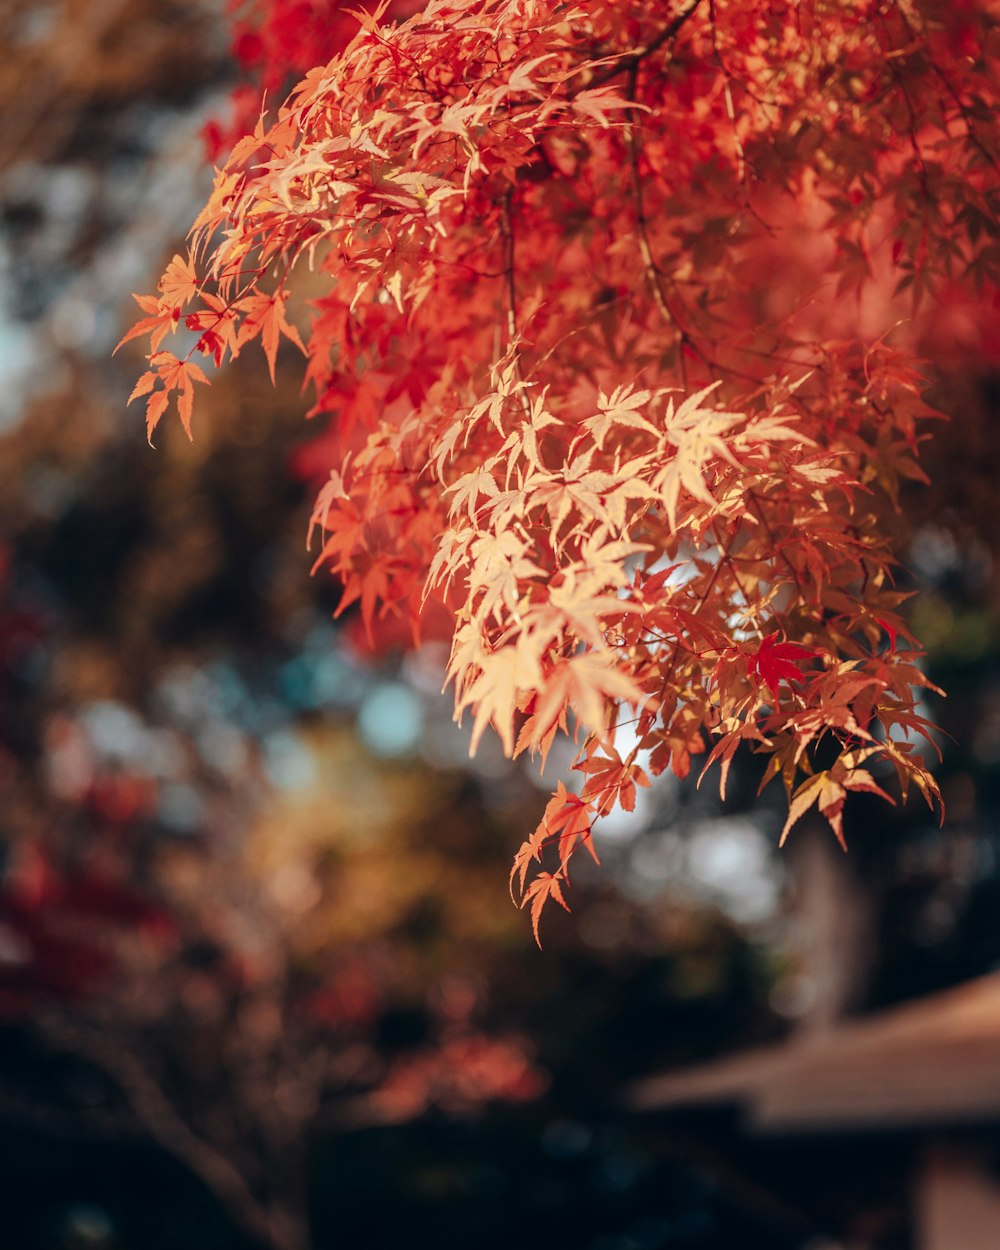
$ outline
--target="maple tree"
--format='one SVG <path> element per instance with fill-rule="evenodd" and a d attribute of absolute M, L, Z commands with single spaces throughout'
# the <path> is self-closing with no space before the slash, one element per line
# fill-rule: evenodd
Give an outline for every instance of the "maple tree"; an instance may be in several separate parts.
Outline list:
<path fill-rule="evenodd" d="M 995 294 L 1000 196 L 995 121 L 998 35 L 989 3 L 693 0 L 670 7 L 644 0 L 434 0 L 395 26 L 386 5 L 358 14 L 350 43 L 307 72 L 282 105 L 234 143 L 183 254 L 175 256 L 126 338 L 149 337 L 150 363 L 131 396 L 145 398 L 149 437 L 173 400 L 189 435 L 197 384 L 210 380 L 194 358 L 219 366 L 258 340 L 273 376 L 282 339 L 302 352 L 315 415 L 332 415 L 310 456 L 325 472 L 313 516 L 322 565 L 344 583 L 340 612 L 356 604 L 371 639 L 394 620 L 450 638 L 456 715 L 473 714 L 472 749 L 491 725 L 509 754 L 547 753 L 559 732 L 577 734 L 579 787 L 560 786 L 514 860 L 512 883 L 534 918 L 563 896 L 571 854 L 592 844 L 595 821 L 667 768 L 684 778 L 695 755 L 720 766 L 722 791 L 735 753 L 744 746 L 767 758 L 762 785 L 780 776 L 790 803 L 783 835 L 814 806 L 843 843 L 843 802 L 855 790 L 888 796 L 877 778 L 888 772 L 935 804 L 939 792 L 918 743 L 927 736 L 919 646 L 906 627 L 883 519 L 905 481 L 922 478 L 916 457 L 930 409 L 915 351 L 931 327 L 953 344 Z M 306 21 L 309 5 L 244 6 L 242 59 L 276 84 L 290 21 Z M 165 347 L 180 329 L 194 332 L 186 356 Z"/>

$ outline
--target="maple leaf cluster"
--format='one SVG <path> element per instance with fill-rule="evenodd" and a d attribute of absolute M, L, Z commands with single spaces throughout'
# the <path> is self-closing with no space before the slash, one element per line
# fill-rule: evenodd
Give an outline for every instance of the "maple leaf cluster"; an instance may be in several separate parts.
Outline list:
<path fill-rule="evenodd" d="M 213 161 L 226 154 L 233 143 L 253 128 L 261 105 L 261 97 L 281 99 L 298 78 L 318 64 L 327 62 L 350 42 L 357 28 L 354 10 L 377 8 L 377 0 L 246 0 L 226 0 L 231 29 L 231 55 L 247 79 L 235 87 L 230 96 L 230 115 L 224 119 L 211 119 L 204 128 L 203 135 L 209 157 Z M 379 14 L 383 22 L 403 20 L 423 7 L 423 0 L 389 0 Z"/>
<path fill-rule="evenodd" d="M 790 801 L 787 829 L 815 805 L 841 840 L 845 794 L 875 790 L 880 767 L 936 803 L 937 786 L 916 743 L 930 731 L 921 711 L 921 656 L 901 617 L 883 519 L 903 480 L 921 478 L 915 457 L 930 410 L 909 348 L 934 299 L 996 288 L 999 188 L 995 123 L 997 36 L 985 3 L 695 0 L 671 7 L 645 0 L 435 0 L 399 26 L 359 11 L 357 33 L 343 52 L 307 73 L 278 112 L 236 143 L 192 232 L 129 336 L 150 335 L 153 355 L 135 393 L 146 397 L 150 436 L 173 396 L 189 428 L 199 353 L 218 365 L 258 339 L 273 371 L 282 337 L 303 351 L 317 413 L 333 415 L 322 445 L 330 470 L 313 512 L 327 566 L 372 633 L 396 616 L 414 628 L 446 620 L 457 716 L 471 712 L 473 748 L 491 725 L 508 754 L 547 753 L 560 731 L 577 735 L 579 787 L 560 787 L 514 862 L 512 881 L 537 920 L 547 899 L 563 902 L 569 859 L 581 845 L 591 849 L 594 822 L 667 768 L 684 778 L 695 755 L 720 765 L 723 792 L 734 753 L 744 745 L 766 757 L 765 783 L 780 776 Z M 885 262 L 912 324 L 888 341 L 897 312 L 890 291 L 878 336 L 835 335 Z M 305 269 L 312 307 L 304 330 L 287 317 L 292 279 Z M 160 346 L 181 325 L 199 336 L 184 361 Z"/>

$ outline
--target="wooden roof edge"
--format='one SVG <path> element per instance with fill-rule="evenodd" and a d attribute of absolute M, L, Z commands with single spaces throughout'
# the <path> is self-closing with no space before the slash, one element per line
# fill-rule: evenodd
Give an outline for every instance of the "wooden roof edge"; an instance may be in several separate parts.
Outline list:
<path fill-rule="evenodd" d="M 774 1075 L 790 1075 L 792 1071 L 824 1059 L 843 1065 L 869 1047 L 943 1040 L 948 1031 L 942 1027 L 950 1015 L 960 1017 L 988 1015 L 992 1026 L 994 1007 L 998 1042 L 1000 1046 L 1000 974 L 991 974 L 921 998 L 905 1002 L 805 1038 L 795 1037 L 763 1047 L 642 1079 L 625 1090 L 624 1105 L 632 1111 L 649 1112 L 687 1105 L 736 1105 L 754 1099 Z"/>
<path fill-rule="evenodd" d="M 785 1058 L 786 1042 L 772 1045 L 646 1078 L 631 1085 L 625 1092 L 624 1105 L 634 1111 L 652 1111 L 666 1107 L 695 1103 L 725 1104 L 738 1102 L 755 1088 L 758 1083 L 763 1084 Z"/>

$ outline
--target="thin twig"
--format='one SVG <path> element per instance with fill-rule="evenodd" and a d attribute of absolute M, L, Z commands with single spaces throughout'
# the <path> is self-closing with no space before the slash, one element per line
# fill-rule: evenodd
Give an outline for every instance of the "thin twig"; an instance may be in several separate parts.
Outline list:
<path fill-rule="evenodd" d="M 668 25 L 646 45 L 623 55 L 616 61 L 597 74 L 585 85 L 588 90 L 604 84 L 623 72 L 633 73 L 644 59 L 655 52 L 678 33 L 701 5 L 702 0 L 693 0 L 688 6 L 680 11 Z"/>
<path fill-rule="evenodd" d="M 502 203 L 500 223 L 504 247 L 503 266 L 502 270 L 506 288 L 506 325 L 508 349 L 512 346 L 517 337 L 515 258 L 515 242 L 511 210 L 512 190 L 507 190 Z"/>
<path fill-rule="evenodd" d="M 513 192 L 510 188 L 504 196 L 501 207 L 500 226 L 504 247 L 503 268 L 506 296 L 506 325 L 507 351 L 515 351 L 514 360 L 515 373 L 519 384 L 518 392 L 522 409 L 526 418 L 530 419 L 530 408 L 520 364 L 520 356 L 515 347 L 518 339 L 516 279 L 515 261 L 516 261 L 514 224 L 511 209 Z"/>
<path fill-rule="evenodd" d="M 629 108 L 626 112 L 629 153 L 639 246 L 647 279 L 657 307 L 664 319 L 675 328 L 677 339 L 678 358 L 683 386 L 687 387 L 686 364 L 683 349 L 688 346 L 699 355 L 705 363 L 709 363 L 700 348 L 695 344 L 677 312 L 673 309 L 665 291 L 661 274 L 653 254 L 645 211 L 642 183 L 639 168 L 639 144 L 635 109 Z M 638 68 L 637 64 L 630 69 L 629 96 L 634 99 L 636 92 Z"/>

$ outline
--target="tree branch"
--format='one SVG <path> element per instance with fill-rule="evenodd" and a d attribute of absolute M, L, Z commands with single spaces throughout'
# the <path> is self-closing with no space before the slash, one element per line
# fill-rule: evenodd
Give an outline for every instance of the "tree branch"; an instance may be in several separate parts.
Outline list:
<path fill-rule="evenodd" d="M 654 257 L 650 240 L 638 160 L 639 146 L 635 109 L 627 109 L 629 159 L 635 207 L 639 246 L 647 279 L 656 305 L 664 319 L 674 327 L 676 332 L 678 360 L 683 384 L 687 386 L 686 365 L 684 357 L 684 346 L 689 346 L 708 364 L 704 354 L 693 341 L 682 320 L 671 305 L 664 289 L 661 273 Z M 634 97 L 637 83 L 637 64 L 630 69 L 630 96 Z"/>
<path fill-rule="evenodd" d="M 643 60 L 655 52 L 678 33 L 701 5 L 702 0 L 692 0 L 687 7 L 681 10 L 656 37 L 644 46 L 622 55 L 616 62 L 597 74 L 586 85 L 586 89 L 592 89 L 605 83 L 624 72 L 633 73 Z"/>
<path fill-rule="evenodd" d="M 185 1122 L 154 1079 L 127 1046 L 55 1014 L 50 1013 L 36 1019 L 35 1026 L 48 1045 L 65 1052 L 78 1055 L 108 1075 L 121 1090 L 138 1122 L 162 1148 L 185 1163 L 215 1194 L 237 1224 L 261 1242 L 275 1244 L 271 1219 L 244 1177 L 220 1151 L 197 1135 Z"/>

